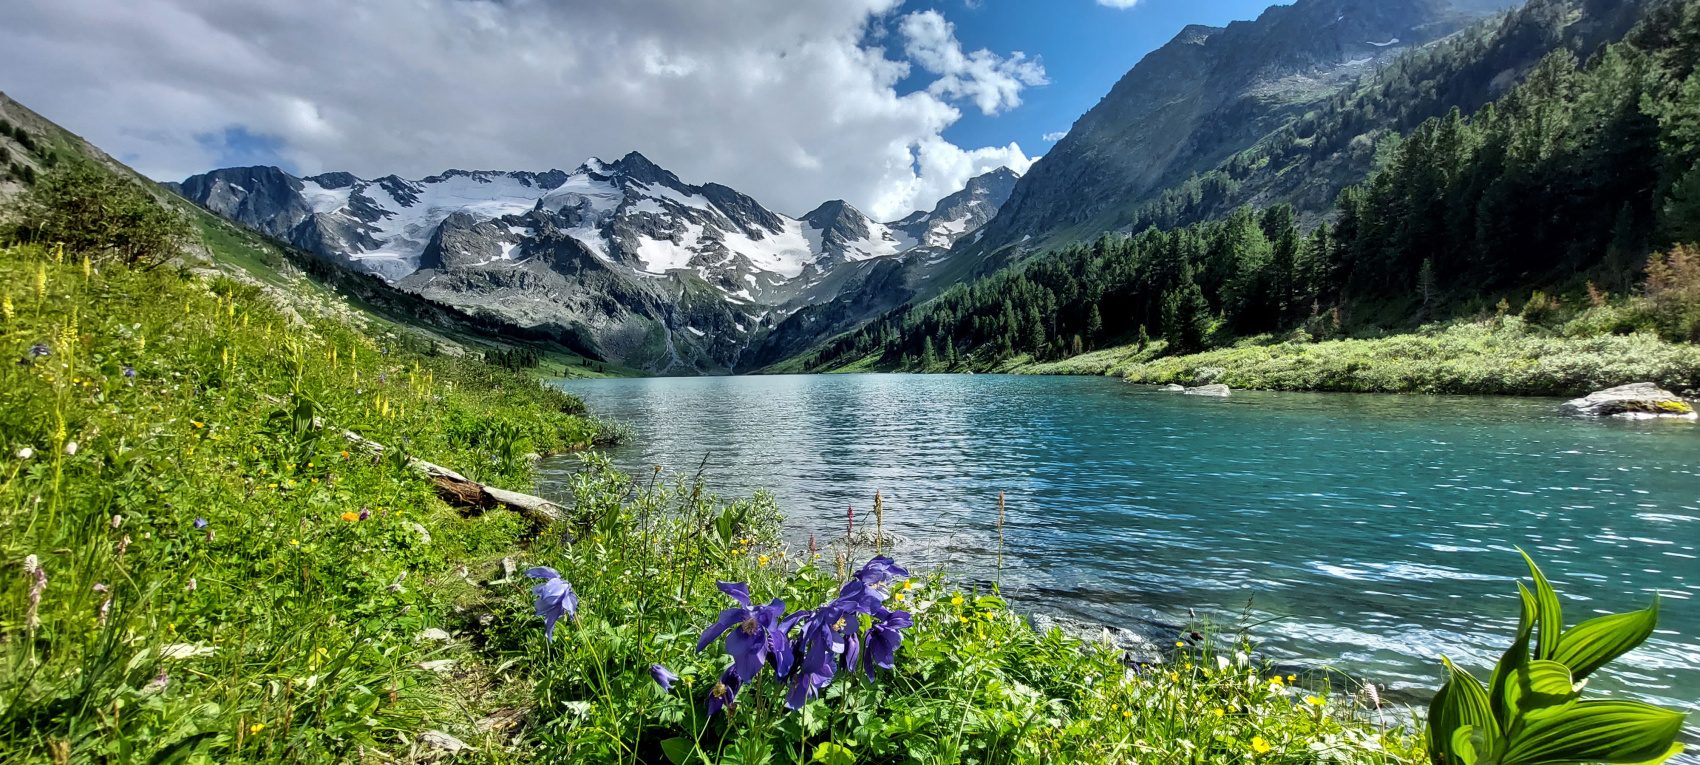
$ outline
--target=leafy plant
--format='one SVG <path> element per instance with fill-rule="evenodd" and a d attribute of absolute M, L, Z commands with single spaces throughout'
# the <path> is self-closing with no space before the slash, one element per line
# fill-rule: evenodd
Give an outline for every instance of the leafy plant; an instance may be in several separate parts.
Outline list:
<path fill-rule="evenodd" d="M 1473 675 L 1446 660 L 1449 678 L 1430 706 L 1428 740 L 1431 759 L 1437 765 L 1531 765 L 1587 762 L 1656 765 L 1684 750 L 1676 741 L 1685 715 L 1637 702 L 1612 699 L 1584 700 L 1579 695 L 1588 675 L 1642 643 L 1652 634 L 1658 620 L 1658 601 L 1644 611 L 1599 617 L 1564 630 L 1559 597 L 1533 560 L 1525 554 L 1535 586 L 1533 594 L 1519 581 L 1522 610 L 1516 638 L 1497 665 L 1485 688 Z"/>

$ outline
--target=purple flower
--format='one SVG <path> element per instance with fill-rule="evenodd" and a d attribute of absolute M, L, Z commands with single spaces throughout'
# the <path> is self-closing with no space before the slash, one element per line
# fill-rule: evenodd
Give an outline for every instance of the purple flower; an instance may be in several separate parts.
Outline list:
<path fill-rule="evenodd" d="M 531 589 L 531 593 L 536 597 L 535 608 L 536 614 L 543 617 L 546 623 L 546 639 L 551 640 L 556 623 L 564 615 L 575 618 L 578 599 L 570 584 L 554 569 L 546 567 L 536 567 L 526 571 L 525 575 L 530 578 L 547 580 Z"/>
<path fill-rule="evenodd" d="M 744 682 L 740 680 L 735 667 L 728 667 L 710 691 L 708 703 L 708 713 L 711 717 L 722 708 L 726 708 L 729 713 L 735 710 L 736 695 Z"/>
<path fill-rule="evenodd" d="M 660 664 L 652 664 L 650 668 L 650 672 L 656 684 L 664 691 L 670 692 L 674 683 L 679 680 L 678 676 Z"/>
<path fill-rule="evenodd" d="M 895 579 L 905 579 L 910 577 L 910 573 L 896 564 L 893 559 L 883 556 L 876 556 L 851 576 L 853 580 L 858 581 L 871 588 L 876 588 L 886 584 Z"/>
<path fill-rule="evenodd" d="M 126 364 L 122 366 L 122 375 L 126 378 L 132 378 L 136 377 L 136 372 L 132 366 Z"/>
<path fill-rule="evenodd" d="M 844 667 L 854 667 L 861 649 L 859 632 L 861 624 L 859 616 L 860 608 L 857 602 L 840 598 L 813 612 L 796 641 L 802 646 L 801 656 L 786 703 L 793 710 L 798 709 L 821 690 L 830 685 L 838 670 L 842 656 Z"/>
<path fill-rule="evenodd" d="M 204 518 L 196 518 L 193 523 L 194 527 L 197 529 L 203 529 L 207 527 L 208 521 Z"/>
<path fill-rule="evenodd" d="M 875 614 L 877 621 L 868 631 L 865 640 L 864 663 L 867 676 L 871 682 L 874 678 L 876 667 L 892 669 L 895 663 L 895 654 L 902 642 L 901 630 L 913 626 L 912 615 L 905 611 L 887 611 L 882 608 L 880 613 Z"/>
<path fill-rule="evenodd" d="M 363 507 L 358 516 L 359 520 L 363 521 L 368 520 L 371 516 L 370 510 Z"/>
<path fill-rule="evenodd" d="M 701 651 L 725 633 L 725 649 L 734 659 L 733 667 L 742 682 L 750 682 L 770 657 L 774 660 L 776 672 L 782 678 L 790 672 L 793 655 L 788 634 L 791 627 L 807 613 L 805 611 L 783 618 L 785 605 L 783 600 L 776 598 L 768 605 L 752 607 L 747 583 L 718 582 L 717 587 L 740 605 L 722 611 L 717 621 L 701 634 L 696 651 Z"/>

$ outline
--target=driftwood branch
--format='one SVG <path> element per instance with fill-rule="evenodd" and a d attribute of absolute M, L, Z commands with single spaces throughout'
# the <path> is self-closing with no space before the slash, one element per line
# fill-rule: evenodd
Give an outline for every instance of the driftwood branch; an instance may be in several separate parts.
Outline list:
<path fill-rule="evenodd" d="M 558 505 L 536 496 L 506 490 L 473 481 L 450 469 L 416 458 L 409 457 L 408 465 L 431 478 L 438 494 L 444 501 L 456 506 L 488 509 L 503 505 L 517 511 L 532 521 L 545 524 L 558 522 L 565 519 L 565 511 Z M 344 429 L 343 436 L 356 445 L 380 457 L 385 453 L 386 446 Z"/>

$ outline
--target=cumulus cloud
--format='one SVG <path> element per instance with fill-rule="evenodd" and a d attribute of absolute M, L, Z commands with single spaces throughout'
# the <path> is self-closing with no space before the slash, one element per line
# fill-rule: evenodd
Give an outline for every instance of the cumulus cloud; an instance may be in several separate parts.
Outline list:
<path fill-rule="evenodd" d="M 1060 131 L 1047 133 L 1042 136 L 1043 142 L 1052 143 L 1059 141 L 1067 135 L 1067 131 Z"/>
<path fill-rule="evenodd" d="M 1138 4 L 1142 0 L 1096 0 L 1099 5 L 1112 8 L 1121 9 L 1131 8 Z"/>
<path fill-rule="evenodd" d="M 1046 82 L 1042 65 L 1020 54 L 964 53 L 951 25 L 936 11 L 893 17 L 900 0 L 744 0 L 712 4 L 689 0 L 227 0 L 13 0 L 0 9 L 0 88 L 154 177 L 173 181 L 233 159 L 274 159 L 303 174 L 343 169 L 368 178 L 392 173 L 415 178 L 449 169 L 570 169 L 592 155 L 611 160 L 635 149 L 692 183 L 724 182 L 786 213 L 798 214 L 829 198 L 844 198 L 878 218 L 893 219 L 960 188 L 972 174 L 1004 165 L 1023 171 L 1031 161 L 1017 145 L 963 149 L 940 137 L 960 116 L 959 101 L 994 115 L 1019 106 L 1022 89 Z M 906 53 L 894 61 L 874 42 L 887 19 L 897 20 Z M 898 82 L 921 70 L 931 75 L 928 88 L 899 95 Z"/>
<path fill-rule="evenodd" d="M 927 71 L 939 76 L 928 88 L 929 93 L 945 99 L 968 98 L 985 114 L 994 115 L 1021 105 L 1020 94 L 1024 87 L 1048 84 L 1043 66 L 1039 62 L 1028 60 L 1022 52 L 1016 52 L 1005 58 L 984 49 L 965 54 L 955 35 L 954 26 L 938 12 L 930 10 L 910 14 L 903 18 L 899 28 L 905 39 L 905 53 Z"/>

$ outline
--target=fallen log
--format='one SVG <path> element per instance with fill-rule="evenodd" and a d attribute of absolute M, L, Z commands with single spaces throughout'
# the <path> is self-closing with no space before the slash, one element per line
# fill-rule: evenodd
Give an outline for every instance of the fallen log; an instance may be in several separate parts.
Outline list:
<path fill-rule="evenodd" d="M 407 465 L 431 478 L 439 497 L 451 505 L 487 509 L 505 505 L 532 521 L 547 524 L 565 520 L 565 510 L 556 504 L 536 496 L 502 489 L 473 481 L 452 470 L 411 456 Z M 383 445 L 345 429 L 342 435 L 356 445 L 378 456 L 382 456 L 387 448 Z"/>

